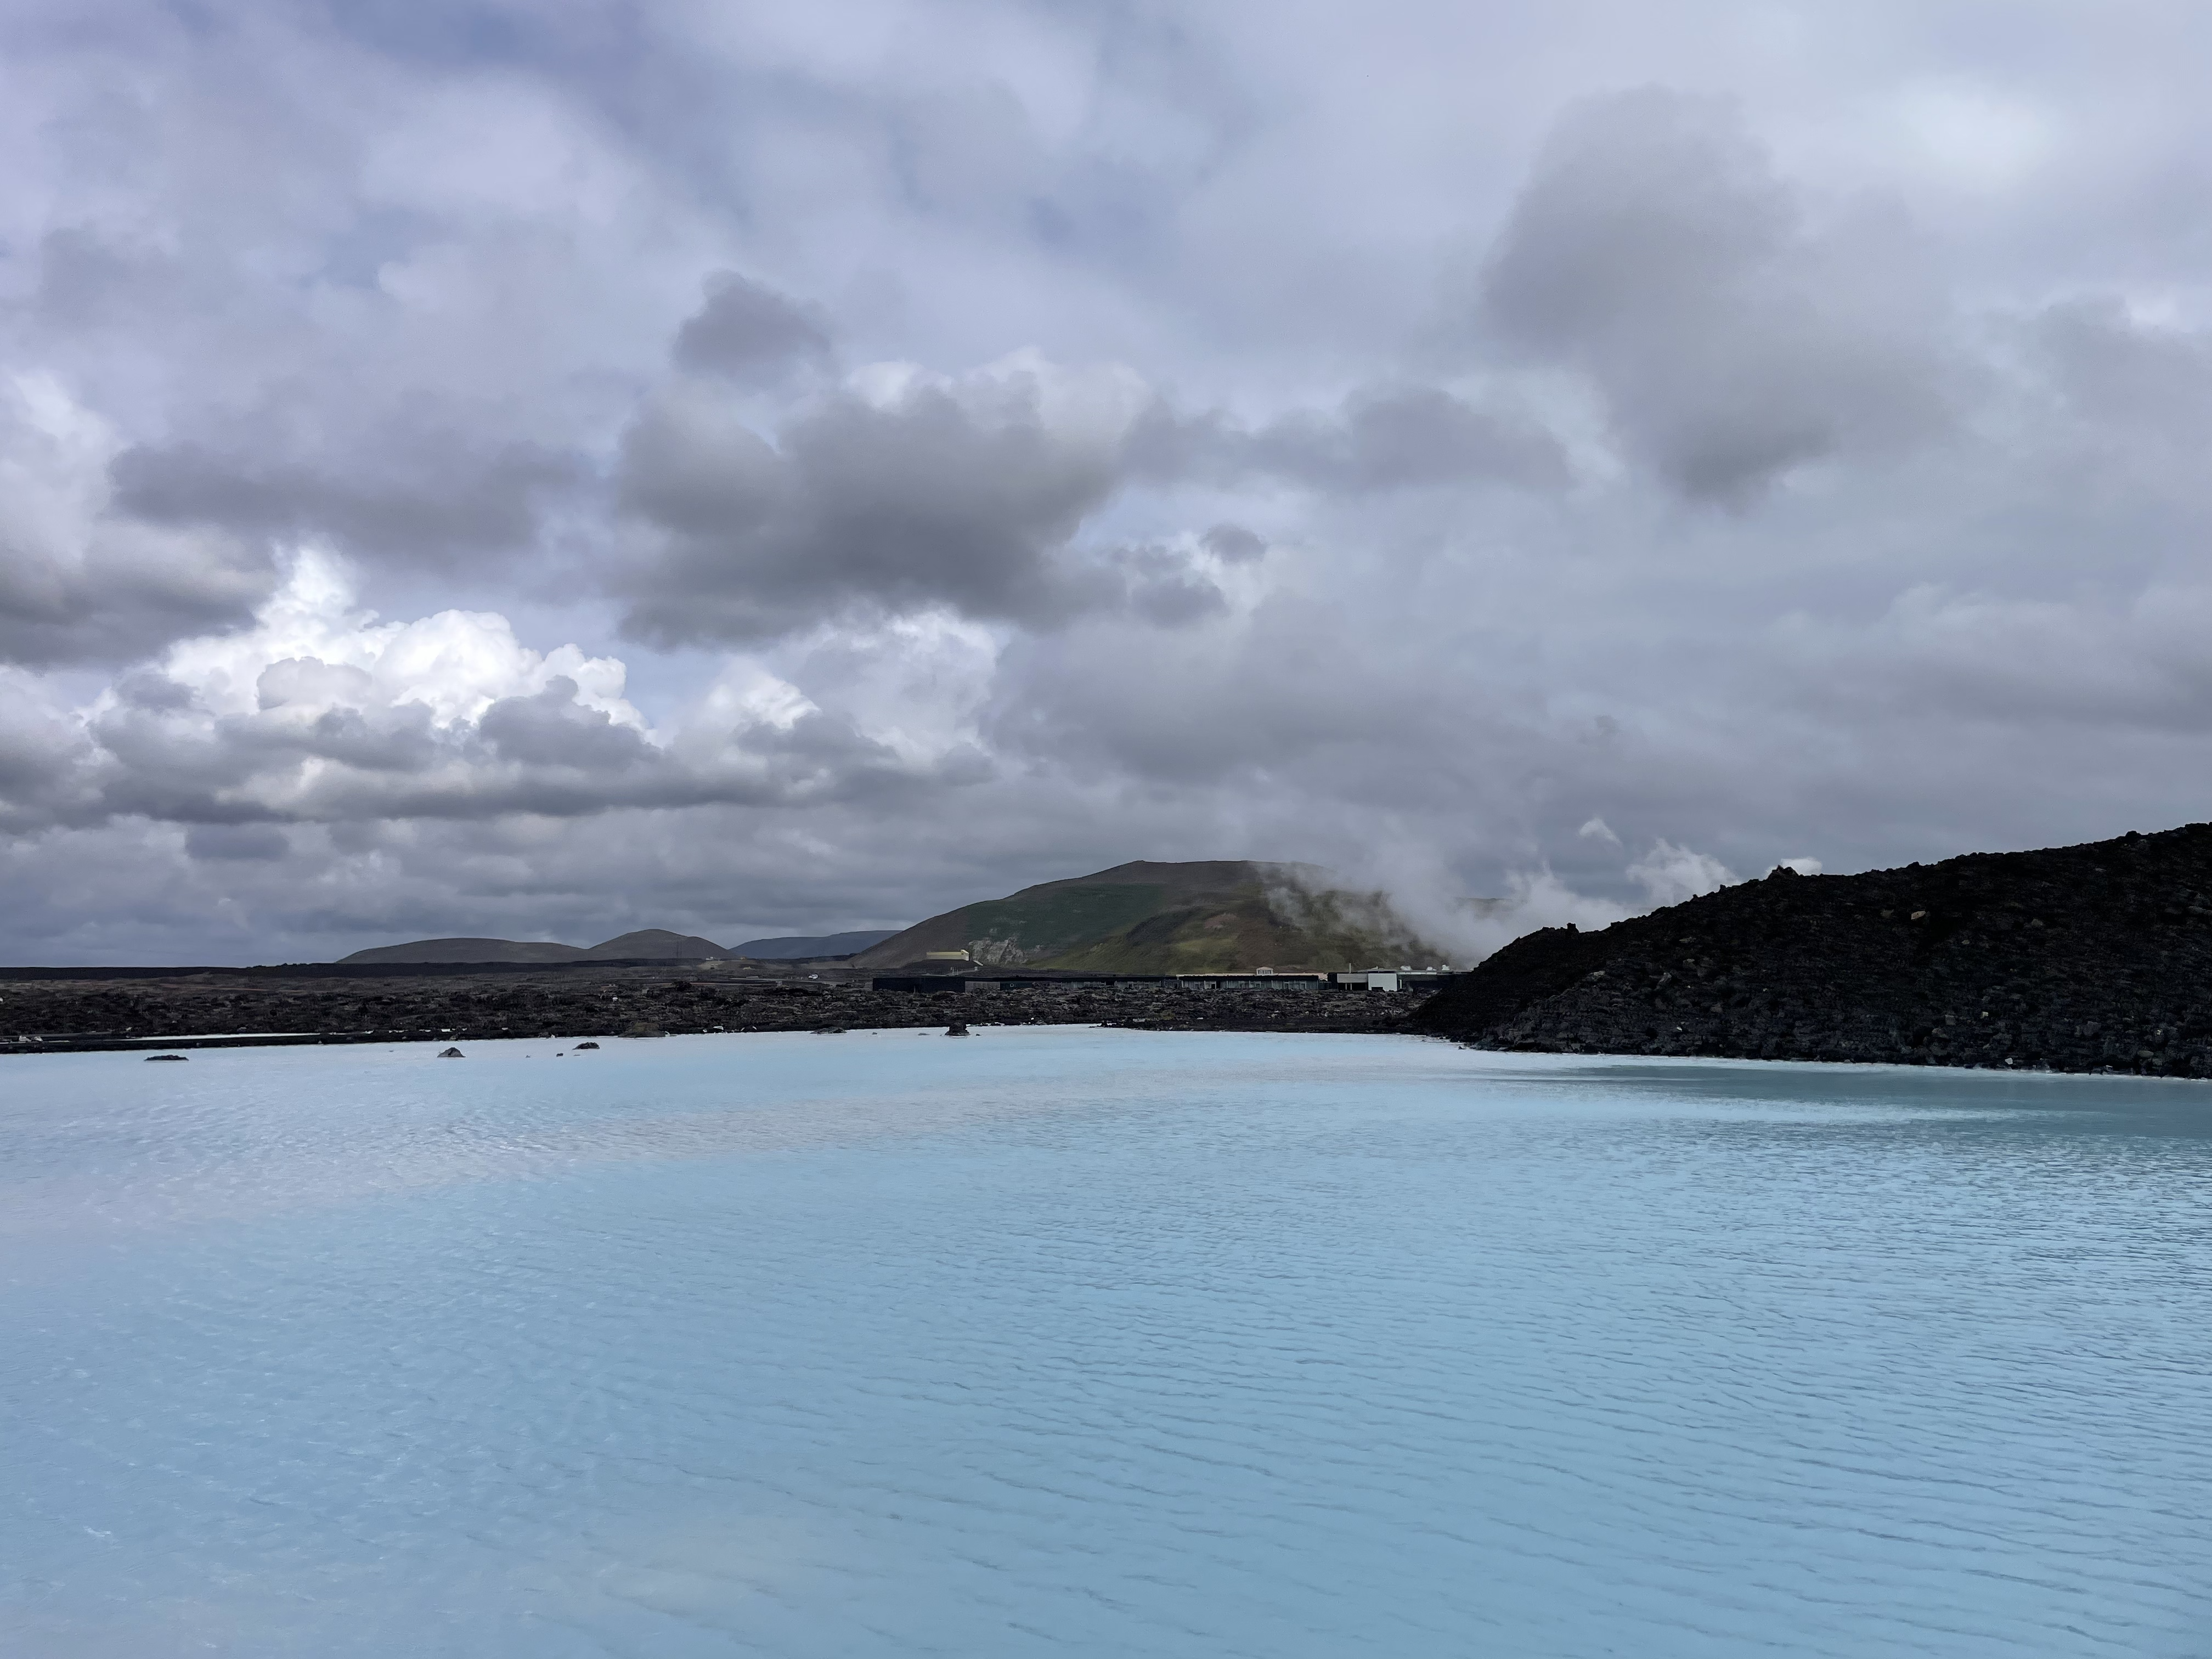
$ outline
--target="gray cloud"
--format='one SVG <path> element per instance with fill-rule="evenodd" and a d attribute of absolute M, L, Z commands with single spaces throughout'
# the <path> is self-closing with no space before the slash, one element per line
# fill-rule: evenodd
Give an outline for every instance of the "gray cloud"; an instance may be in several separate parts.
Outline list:
<path fill-rule="evenodd" d="M 266 540 L 324 540 L 369 559 L 439 563 L 469 555 L 514 552 L 535 542 L 545 499 L 577 482 L 578 463 L 529 443 L 512 443 L 487 453 L 464 437 L 412 434 L 381 451 L 308 461 L 285 459 L 277 442 L 258 443 L 252 433 L 241 433 L 222 452 L 194 441 L 132 447 L 116 457 L 111 469 L 118 507 L 148 523 L 218 531 Z"/>
<path fill-rule="evenodd" d="M 805 306 L 738 272 L 722 271 L 708 278 L 703 307 L 684 323 L 675 337 L 672 355 L 678 366 L 695 373 L 720 375 L 741 383 L 774 384 L 798 368 L 827 363 L 831 355 L 831 337 L 827 319 L 814 307 Z"/>
<path fill-rule="evenodd" d="M 1364 387 L 1347 398 L 1340 413 L 1332 417 L 1302 412 L 1272 422 L 1243 441 L 1237 459 L 1249 468 L 1325 489 L 1358 493 L 1496 481 L 1534 488 L 1555 488 L 1568 483 L 1571 473 L 1563 447 L 1551 434 L 1531 422 L 1486 411 L 1431 386 Z"/>
<path fill-rule="evenodd" d="M 1571 482 L 1571 470 L 1565 448 L 1554 434 L 1526 414 L 1486 408 L 1437 386 L 1389 382 L 1358 386 L 1330 408 L 1298 408 L 1258 424 L 1245 424 L 1222 412 L 1181 415 L 1161 401 L 1149 409 L 1132 430 L 1126 457 L 1133 478 L 1170 484 L 1199 482 L 1232 488 L 1279 483 L 1333 495 L 1360 495 L 1403 490 L 1501 484 L 1536 490 L 1555 489 Z"/>
<path fill-rule="evenodd" d="M 1861 209 L 1819 225 L 1799 193 L 1783 183 L 1728 103 L 1653 88 L 1592 101 L 1561 121 L 1516 204 L 1486 272 L 1482 300 L 1489 322 L 1515 347 L 1586 370 L 1601 390 L 1622 441 L 1689 496 L 1739 501 L 1793 467 L 1847 450 L 1893 450 L 1929 432 L 1944 414 L 1946 378 L 1932 295 L 1916 283 L 1920 252 L 1891 220 Z"/>
<path fill-rule="evenodd" d="M 105 472 L 113 441 L 107 427 L 50 380 L 32 379 L 0 391 L 0 661 L 40 665 L 125 661 L 179 635 L 243 621 L 271 585 L 275 571 L 264 548 L 225 533 L 152 524 L 116 504 Z"/>
<path fill-rule="evenodd" d="M 304 720 L 279 701 L 252 714 L 216 714 L 199 705 L 113 708 L 89 725 L 94 747 L 64 757 L 77 787 L 61 795 L 70 823 L 89 824 L 129 816 L 203 827 L 356 822 L 382 819 L 481 819 L 520 813 L 562 819 L 629 808 L 688 808 L 723 802 L 786 809 L 838 800 L 882 799 L 952 786 L 977 775 L 965 756 L 917 767 L 836 717 L 816 711 L 787 724 L 755 722 L 694 734 L 682 752 L 661 747 L 578 700 L 575 684 L 556 676 L 542 691 L 495 700 L 477 720 L 440 724 L 421 703 L 325 707 Z M 195 843 L 194 856 L 243 857 L 245 853 L 207 853 Z"/>
<path fill-rule="evenodd" d="M 13 125 L 1 137 L 0 716 L 0 934 L 16 955 L 297 956 L 420 933 L 607 934 L 659 924 L 724 937 L 895 922 L 961 899 L 1135 855 L 1304 857 L 1451 894 L 1521 894 L 1516 915 L 1592 921 L 1650 900 L 1654 858 L 1747 872 L 1808 854 L 1840 869 L 2203 816 L 2212 357 L 2203 327 L 2203 21 L 2173 13 L 2021 14 L 2001 54 L 1949 0 L 1802 14 L 1786 38 L 1696 9 L 1662 20 L 1613 0 L 1529 15 L 1385 0 L 1350 25 L 1235 3 L 1165 21 L 1123 9 L 978 5 L 955 32 L 902 11 L 496 6 L 453 16 L 118 0 L 94 10 L 33 0 L 9 32 Z M 342 600 L 294 580 L 301 544 L 344 552 L 356 591 Z"/>
<path fill-rule="evenodd" d="M 185 850 L 193 860 L 223 862 L 274 860 L 286 857 L 291 849 L 289 839 L 282 830 L 269 824 L 220 825 L 203 824 L 190 827 L 185 836 Z"/>
<path fill-rule="evenodd" d="M 1241 564 L 1252 562 L 1264 557 L 1267 550 L 1265 539 L 1243 526 L 1229 522 L 1214 525 L 1202 536 L 1202 544 L 1209 552 L 1225 564 Z"/>
<path fill-rule="evenodd" d="M 824 395 L 794 416 L 769 445 L 716 402 L 680 387 L 663 394 L 625 438 L 621 471 L 622 501 L 635 518 L 657 532 L 653 556 L 629 577 L 631 630 L 659 643 L 762 640 L 826 620 L 948 608 L 971 617 L 1045 626 L 1120 597 L 1117 584 L 1066 555 L 1076 532 L 1120 483 L 1122 422 L 1113 409 L 1080 411 L 1055 424 L 1046 404 L 1059 393 L 1024 370 L 954 384 L 911 383 L 876 401 L 847 390 Z M 1111 399 L 1120 386 L 1060 388 L 1073 400 Z"/>

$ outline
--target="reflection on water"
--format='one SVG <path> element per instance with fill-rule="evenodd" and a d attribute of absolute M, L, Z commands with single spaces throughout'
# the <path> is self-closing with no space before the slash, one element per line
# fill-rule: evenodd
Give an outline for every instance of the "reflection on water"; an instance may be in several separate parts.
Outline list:
<path fill-rule="evenodd" d="M 0 1375 L 13 1421 L 0 1552 L 0 1650 L 35 1655 L 1269 1655 L 2203 1654 L 2212 1652 L 2210 1091 L 2184 1084 L 1804 1066 L 1528 1060 L 1388 1039 L 1024 1030 L 953 1044 L 901 1033 L 675 1039 L 557 1059 L 554 1042 L 474 1045 L 466 1066 L 431 1063 L 434 1048 L 216 1052 L 149 1069 L 135 1054 L 9 1058 L 0 1074 Z"/>

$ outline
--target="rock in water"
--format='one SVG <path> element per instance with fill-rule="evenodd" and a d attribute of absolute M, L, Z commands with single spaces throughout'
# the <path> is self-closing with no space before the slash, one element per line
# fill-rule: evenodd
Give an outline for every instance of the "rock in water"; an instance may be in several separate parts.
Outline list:
<path fill-rule="evenodd" d="M 180 1054 L 159 1054 L 146 1056 L 147 1063 L 161 1062 L 182 1062 L 186 1060 L 188 1057 Z"/>
<path fill-rule="evenodd" d="M 441 1052 L 438 1057 L 442 1058 L 459 1058 L 465 1057 L 461 1050 L 457 1047 L 450 1047 Z"/>
<path fill-rule="evenodd" d="M 575 1045 L 574 1052 L 596 1050 L 600 1047 L 597 1042 L 587 1041 Z"/>
<path fill-rule="evenodd" d="M 964 1037 L 969 1036 L 969 1032 L 966 1023 L 963 1021 L 954 1021 L 948 1027 L 945 1034 L 948 1036 Z"/>

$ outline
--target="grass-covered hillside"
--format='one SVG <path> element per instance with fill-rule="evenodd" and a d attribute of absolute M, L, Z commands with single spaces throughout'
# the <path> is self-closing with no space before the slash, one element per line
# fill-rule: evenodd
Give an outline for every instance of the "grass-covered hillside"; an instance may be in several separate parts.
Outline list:
<path fill-rule="evenodd" d="M 983 964 L 1146 974 L 1359 968 L 1441 959 L 1378 896 L 1334 890 L 1328 872 L 1309 866 L 1209 861 L 1188 863 L 1134 862 L 1094 874 L 1030 887 L 1005 898 L 974 903 L 930 919 L 861 954 L 855 965 L 888 969 L 921 959 L 932 951 L 964 951 Z"/>

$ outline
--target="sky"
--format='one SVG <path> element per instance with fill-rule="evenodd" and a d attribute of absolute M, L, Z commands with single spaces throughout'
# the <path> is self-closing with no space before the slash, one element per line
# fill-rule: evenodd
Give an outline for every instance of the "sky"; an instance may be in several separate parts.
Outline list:
<path fill-rule="evenodd" d="M 595 939 L 655 926 L 721 939 L 883 926 L 1135 858 L 1303 860 L 1384 888 L 1463 956 L 1532 926 L 1601 922 L 1790 862 L 1838 872 L 2158 829 L 2212 816 L 2212 11 L 2185 3 L 1506 3 L 635 0 L 12 0 L 0 14 L 0 959 L 18 963 L 309 961 L 426 934 Z"/>

